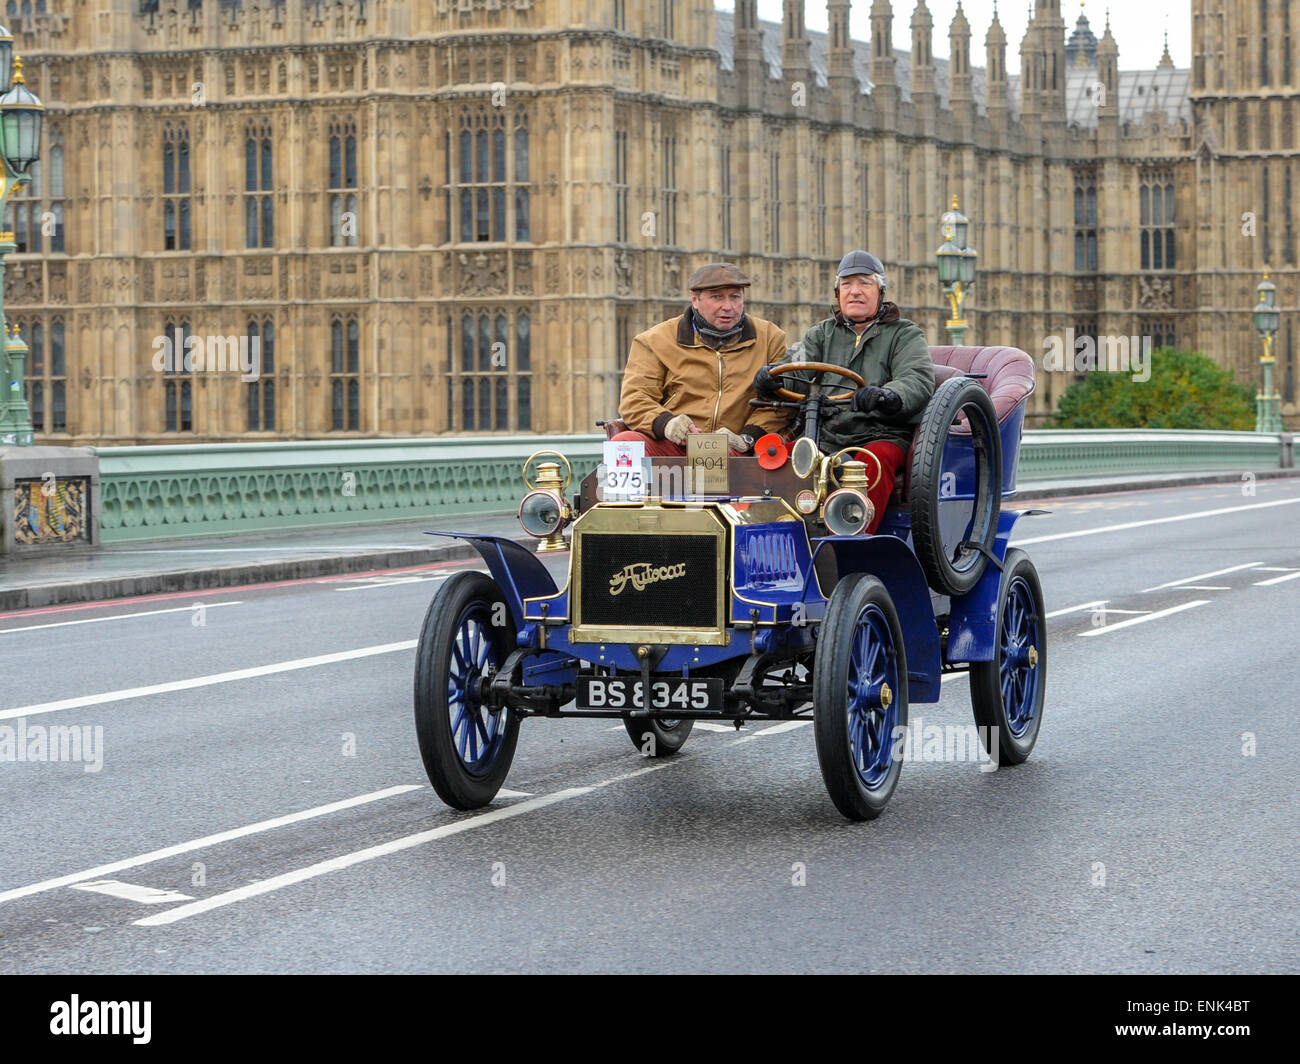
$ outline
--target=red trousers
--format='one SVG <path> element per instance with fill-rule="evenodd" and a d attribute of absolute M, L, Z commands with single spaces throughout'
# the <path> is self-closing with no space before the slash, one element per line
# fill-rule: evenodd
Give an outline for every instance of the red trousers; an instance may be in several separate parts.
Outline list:
<path fill-rule="evenodd" d="M 866 445 L 852 457 L 865 463 L 868 482 L 871 486 L 867 494 L 876 511 L 864 531 L 868 534 L 874 533 L 881 522 L 894 487 L 896 475 L 906 461 L 906 452 L 896 444 L 886 441 L 876 441 Z M 880 470 L 877 476 L 877 463 L 872 456 L 879 461 Z"/>

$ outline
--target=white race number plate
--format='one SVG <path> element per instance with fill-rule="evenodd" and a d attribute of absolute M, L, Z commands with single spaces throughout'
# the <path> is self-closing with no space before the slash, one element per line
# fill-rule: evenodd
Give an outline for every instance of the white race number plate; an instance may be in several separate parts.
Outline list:
<path fill-rule="evenodd" d="M 579 677 L 577 708 L 581 710 L 619 710 L 648 709 L 670 711 L 720 712 L 723 707 L 723 682 L 717 678 L 651 678 L 649 685 L 649 698 L 647 703 L 642 679 L 634 676 L 613 677 Z"/>

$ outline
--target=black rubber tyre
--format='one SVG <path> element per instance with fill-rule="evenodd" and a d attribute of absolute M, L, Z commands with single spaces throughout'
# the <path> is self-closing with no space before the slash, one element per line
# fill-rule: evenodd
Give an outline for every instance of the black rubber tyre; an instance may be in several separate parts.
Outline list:
<path fill-rule="evenodd" d="M 994 407 L 988 394 L 977 380 L 959 377 L 940 384 L 925 410 L 914 441 L 910 466 L 911 527 L 915 552 L 931 588 L 940 594 L 960 596 L 976 586 L 987 564 L 987 556 L 973 548 L 958 549 L 962 541 L 978 543 L 991 552 L 996 536 L 1001 493 L 1001 457 L 1000 438 Z M 972 429 L 977 478 L 971 518 L 962 537 L 956 538 L 950 532 L 946 543 L 941 520 L 944 446 L 955 419 L 964 411 Z"/>
<path fill-rule="evenodd" d="M 418 642 L 414 688 L 415 723 L 422 759 L 431 783 L 441 799 L 451 807 L 468 811 L 489 804 L 502 786 L 512 761 L 518 737 L 519 717 L 506 708 L 494 713 L 479 703 L 478 679 L 497 671 L 515 645 L 515 629 L 497 583 L 479 572 L 460 572 L 448 579 L 435 595 L 426 613 Z"/>
<path fill-rule="evenodd" d="M 997 757 L 999 765 L 1016 765 L 1027 759 L 1036 741 L 1042 718 L 1047 672 L 1047 639 L 1044 604 L 1040 581 L 1031 559 L 1022 551 L 1014 548 L 1007 551 L 1000 588 L 994 660 L 971 663 L 970 686 L 974 717 L 987 753 Z M 993 755 L 991 736 L 997 734 L 999 754 Z"/>
<path fill-rule="evenodd" d="M 850 820 L 874 819 L 882 813 L 897 786 L 903 759 L 903 742 L 908 721 L 908 696 L 906 654 L 897 614 L 887 589 L 875 576 L 858 573 L 843 578 L 834 589 L 817 638 L 813 680 L 814 702 L 814 729 L 818 759 L 826 788 L 837 809 Z"/>
<path fill-rule="evenodd" d="M 673 755 L 681 749 L 693 729 L 693 720 L 657 720 L 652 718 L 623 716 L 623 723 L 633 744 L 644 756 L 661 758 Z"/>

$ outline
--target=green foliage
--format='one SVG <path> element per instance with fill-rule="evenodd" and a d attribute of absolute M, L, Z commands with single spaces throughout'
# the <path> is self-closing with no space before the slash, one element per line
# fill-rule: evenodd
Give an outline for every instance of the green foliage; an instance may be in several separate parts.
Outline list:
<path fill-rule="evenodd" d="M 1150 380 L 1134 381 L 1131 373 L 1097 371 L 1074 383 L 1061 395 L 1052 425 L 1058 428 L 1147 428 L 1253 430 L 1256 416 L 1253 392 L 1229 371 L 1201 353 L 1162 348 L 1152 351 Z"/>

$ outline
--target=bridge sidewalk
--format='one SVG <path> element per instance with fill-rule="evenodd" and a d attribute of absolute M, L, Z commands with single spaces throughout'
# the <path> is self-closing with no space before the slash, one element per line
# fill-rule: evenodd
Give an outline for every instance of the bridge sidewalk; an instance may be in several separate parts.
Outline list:
<path fill-rule="evenodd" d="M 476 556 L 469 544 L 422 535 L 431 528 L 507 536 L 528 543 L 536 542 L 523 534 L 513 513 L 456 518 L 443 516 L 363 526 L 138 542 L 94 548 L 68 548 L 0 557 L 0 611 L 302 579 L 353 572 L 399 569 Z M 1017 503 L 1098 493 L 1240 481 L 1238 473 L 1193 473 L 1045 481 L 1024 484 L 1016 497 Z M 1256 474 L 1260 479 L 1300 475 L 1300 469 Z"/>

